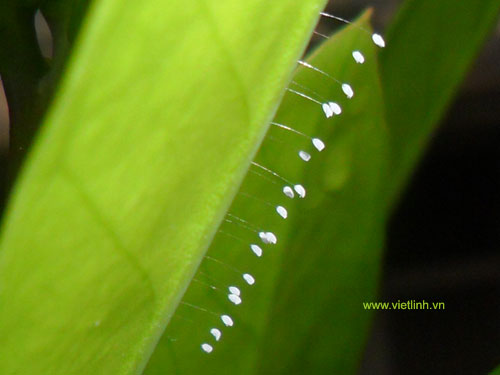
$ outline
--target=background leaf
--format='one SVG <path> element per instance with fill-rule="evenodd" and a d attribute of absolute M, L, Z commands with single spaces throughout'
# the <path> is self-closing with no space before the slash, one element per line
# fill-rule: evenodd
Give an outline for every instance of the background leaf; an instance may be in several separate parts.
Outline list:
<path fill-rule="evenodd" d="M 340 117 L 331 122 L 313 114 L 310 110 L 296 111 L 296 98 L 284 102 L 278 116 L 280 123 L 312 124 L 316 132 L 326 132 L 327 148 L 314 168 L 307 168 L 303 181 L 311 192 L 293 221 L 284 245 L 285 250 L 274 295 L 270 318 L 260 350 L 260 373 L 287 374 L 354 373 L 359 363 L 365 340 L 363 333 L 367 331 L 372 315 L 362 309 L 362 303 L 375 295 L 384 237 L 385 209 L 381 198 L 385 188 L 388 158 L 387 131 L 384 119 L 384 109 L 378 75 L 376 48 L 366 33 L 355 28 L 339 35 L 339 42 L 313 56 L 312 63 L 340 80 L 349 82 L 355 90 L 355 97 L 349 101 L 341 96 L 338 86 L 307 71 L 307 85 L 318 89 L 327 96 L 339 100 L 344 110 Z M 354 63 L 351 55 L 353 50 L 360 50 L 366 56 L 366 63 L 359 66 Z M 359 23 L 363 29 L 370 30 L 368 15 Z"/>
<path fill-rule="evenodd" d="M 386 104 L 387 119 L 391 135 L 391 147 L 393 154 L 391 158 L 392 181 L 394 185 L 388 190 L 392 200 L 404 185 L 405 180 L 421 154 L 434 128 L 443 115 L 449 103 L 487 35 L 491 31 L 500 9 L 500 2 L 496 0 L 474 1 L 457 1 L 407 0 L 389 30 L 387 38 L 391 48 L 387 48 L 381 56 L 382 85 Z"/>
<path fill-rule="evenodd" d="M 2 233 L 0 260 L 0 372 L 23 374 L 131 374 L 140 372 L 200 261 L 263 135 L 296 59 L 302 53 L 324 0 L 270 3 L 261 0 L 186 2 L 169 0 L 126 3 L 99 0 L 92 7 L 63 83 L 14 194 Z"/>

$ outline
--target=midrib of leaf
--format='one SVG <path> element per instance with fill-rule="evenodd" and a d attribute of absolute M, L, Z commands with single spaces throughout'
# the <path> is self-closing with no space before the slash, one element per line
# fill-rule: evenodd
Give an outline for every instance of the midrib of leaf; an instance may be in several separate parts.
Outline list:
<path fill-rule="evenodd" d="M 259 0 L 211 2 L 213 21 L 205 21 L 198 3 L 153 0 L 126 4 L 119 1 L 102 1 L 94 3 L 56 99 L 14 193 L 3 231 L 0 260 L 0 372 L 68 374 L 128 374 L 139 373 L 186 287 L 228 206 L 264 133 L 297 58 L 304 49 L 324 0 L 269 2 Z M 130 262 L 115 250 L 120 247 L 112 237 L 118 238 L 131 256 L 150 278 L 152 287 L 147 287 Z M 219 33 L 232 57 L 220 56 L 213 34 L 215 26 Z M 236 84 L 227 64 L 233 64 L 235 72 L 244 72 L 245 83 Z M 82 196 L 94 206 L 90 211 L 82 203 Z M 67 175 L 79 177 L 78 183 L 68 183 Z M 256 25 L 254 15 L 264 15 Z M 293 27 L 293 33 L 282 33 L 288 27 Z"/>
<path fill-rule="evenodd" d="M 118 252 L 122 254 L 123 258 L 127 260 L 134 270 L 136 274 L 140 275 L 143 282 L 147 285 L 151 295 L 154 297 L 155 290 L 154 290 L 152 282 L 146 270 L 130 250 L 125 245 L 118 234 L 110 224 L 110 220 L 101 212 L 93 200 L 84 189 L 83 185 L 78 176 L 73 175 L 71 171 L 70 171 L 61 166 L 61 176 L 66 179 L 69 185 L 73 187 L 77 195 L 80 199 L 83 207 L 85 207 L 90 215 L 95 220 L 95 225 L 101 227 L 107 233 L 107 237 L 111 239 L 114 248 Z"/>

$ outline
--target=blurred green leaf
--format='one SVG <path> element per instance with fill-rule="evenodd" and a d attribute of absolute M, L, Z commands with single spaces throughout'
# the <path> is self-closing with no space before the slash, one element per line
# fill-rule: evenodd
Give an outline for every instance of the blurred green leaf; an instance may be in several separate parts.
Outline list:
<path fill-rule="evenodd" d="M 287 374 L 356 373 L 369 327 L 369 312 L 362 310 L 362 302 L 374 300 L 384 238 L 385 225 L 393 204 L 387 197 L 394 198 L 415 165 L 431 132 L 435 127 L 496 19 L 500 5 L 498 1 L 462 2 L 423 0 L 410 0 L 403 6 L 387 37 L 387 48 L 383 51 L 381 60 L 382 86 L 386 106 L 383 110 L 375 66 L 357 81 L 353 80 L 353 86 L 358 94 L 342 115 L 340 129 L 335 129 L 330 141 L 335 146 L 329 148 L 329 155 L 321 170 L 307 169 L 306 185 L 323 186 L 322 194 L 311 194 L 313 203 L 301 212 L 284 244 L 286 255 L 281 268 L 270 320 L 261 346 L 260 373 Z M 338 44 L 333 52 L 322 51 L 313 63 L 339 79 L 356 75 L 345 71 L 349 51 Z M 297 105 L 286 106 L 286 101 L 279 112 L 287 121 L 302 125 L 311 121 L 311 114 L 296 110 Z M 366 38 L 348 47 L 354 49 L 369 50 Z M 318 90 L 322 83 L 306 80 L 304 85 Z M 335 58 L 344 55 L 345 62 L 335 67 Z M 385 111 L 389 122 L 388 127 L 382 119 Z"/>
<path fill-rule="evenodd" d="M 382 86 L 385 95 L 387 119 L 391 135 L 391 172 L 391 185 L 388 198 L 393 199 L 402 188 L 406 179 L 423 151 L 432 131 L 442 116 L 487 35 L 496 21 L 500 5 L 500 0 L 465 1 L 445 0 L 407 0 L 390 29 L 387 38 L 389 47 L 385 50 L 381 57 Z"/>
<path fill-rule="evenodd" d="M 279 122 L 309 125 L 326 139 L 327 147 L 316 164 L 305 167 L 304 184 L 310 189 L 310 199 L 303 203 L 301 211 L 292 222 L 284 247 L 283 262 L 279 267 L 276 287 L 265 337 L 260 348 L 259 374 L 345 374 L 354 373 L 358 366 L 372 314 L 362 309 L 362 302 L 372 299 L 375 294 L 383 245 L 386 210 L 382 198 L 386 183 L 388 155 L 388 134 L 384 119 L 384 108 L 378 76 L 376 48 L 367 34 L 356 28 L 344 31 L 312 57 L 312 64 L 319 67 L 338 79 L 350 83 L 356 95 L 349 101 L 342 96 L 338 85 L 310 72 L 303 72 L 305 85 L 319 89 L 327 97 L 339 102 L 343 108 L 343 115 L 330 121 L 314 115 L 311 110 L 296 110 L 296 98 L 285 101 L 278 114 Z M 367 60 L 364 65 L 356 65 L 351 55 L 353 50 L 361 50 Z M 371 30 L 366 15 L 360 25 L 364 30 Z"/>
<path fill-rule="evenodd" d="M 2 233 L 0 259 L 0 374 L 133 374 L 140 373 L 207 248 L 260 142 L 297 58 L 304 49 L 324 0 L 267 2 L 260 0 L 233 1 L 225 0 L 195 2 L 146 0 L 139 2 L 98 1 L 91 9 L 64 80 L 14 193 Z"/>

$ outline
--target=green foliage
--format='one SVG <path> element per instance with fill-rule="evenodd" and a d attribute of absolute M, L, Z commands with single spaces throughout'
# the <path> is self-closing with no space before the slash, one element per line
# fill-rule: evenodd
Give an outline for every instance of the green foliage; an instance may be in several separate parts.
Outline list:
<path fill-rule="evenodd" d="M 386 184 L 388 158 L 387 131 L 384 119 L 384 109 L 379 81 L 376 49 L 368 35 L 356 28 L 348 28 L 312 57 L 313 64 L 350 83 L 355 89 L 355 97 L 349 101 L 344 98 L 341 103 L 344 110 L 340 117 L 330 121 L 314 115 L 312 110 L 296 111 L 296 100 L 285 101 L 279 113 L 279 120 L 285 123 L 308 124 L 325 138 L 328 147 L 314 168 L 305 168 L 304 183 L 311 189 L 310 200 L 303 203 L 300 211 L 293 221 L 284 245 L 285 251 L 274 294 L 275 298 L 260 355 L 260 373 L 287 374 L 354 373 L 358 365 L 371 315 L 361 308 L 361 302 L 372 298 L 376 290 L 383 239 L 386 212 L 381 200 Z M 338 85 L 327 84 L 323 78 L 302 71 L 306 84 L 325 91 L 325 97 L 341 98 Z M 367 59 L 364 65 L 355 64 L 350 53 L 357 49 L 361 50 Z M 366 15 L 359 26 L 371 29 Z"/>
<path fill-rule="evenodd" d="M 389 198 L 394 199 L 404 184 L 417 159 L 424 149 L 432 130 L 440 119 L 487 35 L 491 30 L 496 20 L 500 7 L 499 0 L 463 1 L 445 0 L 441 1 L 427 0 L 407 0 L 390 29 L 387 37 L 391 47 L 386 49 L 381 57 L 382 86 L 385 94 L 387 119 L 391 135 L 391 149 L 393 154 L 391 158 L 391 178 L 393 185 L 389 191 Z"/>
<path fill-rule="evenodd" d="M 35 374 L 130 374 L 139 373 L 180 299 L 229 204 L 264 133 L 297 58 L 303 51 L 324 1 L 269 3 L 263 0 L 202 2 L 169 1 L 126 2 L 99 1 L 92 8 L 64 80 L 15 191 L 2 233 L 0 263 L 0 373 Z M 289 27 L 293 32 L 283 33 Z"/>
<path fill-rule="evenodd" d="M 249 176 L 240 189 L 273 202 L 283 201 L 289 209 L 289 221 L 281 221 L 253 200 L 237 195 L 230 211 L 278 234 L 278 246 L 264 249 L 265 255 L 258 262 L 244 246 L 218 234 L 208 254 L 256 276 L 257 284 L 244 290 L 244 304 L 231 311 L 236 326 L 226 332 L 212 355 L 203 357 L 198 347 L 217 318 L 181 307 L 156 348 L 156 344 L 189 284 L 185 300 L 217 312 L 228 306 L 225 296 L 190 282 L 199 264 L 205 274 L 216 275 L 221 285 L 232 284 L 236 275 L 202 258 L 230 204 L 265 133 L 296 60 L 303 50 L 323 1 L 204 1 L 193 4 L 176 0 L 123 3 L 102 0 L 92 8 L 60 90 L 15 191 L 2 234 L 0 252 L 0 374 L 139 374 L 155 349 L 144 374 L 256 374 L 355 373 L 371 318 L 360 303 L 373 298 L 383 246 L 384 225 L 393 200 L 496 16 L 498 1 L 452 3 L 430 0 L 408 1 L 388 35 L 388 49 L 381 57 L 382 86 L 379 81 L 376 53 L 368 35 L 350 26 L 320 47 L 309 61 L 353 86 L 356 96 L 339 102 L 345 110 L 341 117 L 325 120 L 317 105 L 287 93 L 275 120 L 324 139 L 328 147 L 319 155 L 303 140 L 272 127 L 256 162 L 270 166 L 309 189 L 307 200 L 285 201 L 280 186 Z M 297 70 L 294 80 L 331 99 L 341 98 L 340 86 L 303 67 Z M 361 49 L 368 60 L 363 66 L 355 65 L 350 54 L 353 49 Z M 293 155 L 298 146 L 314 156 L 306 165 Z M 242 237 L 252 235 L 225 222 L 221 228 Z M 272 140 L 288 136 L 285 146 Z M 367 15 L 359 22 L 369 29 Z"/>
<path fill-rule="evenodd" d="M 212 374 L 223 373 L 252 374 L 289 374 L 351 372 L 359 359 L 363 341 L 362 331 L 366 331 L 370 316 L 361 309 L 361 301 L 370 297 L 375 292 L 384 221 L 381 199 L 387 162 L 386 131 L 383 118 L 382 95 L 378 80 L 375 48 L 369 36 L 355 27 L 349 27 L 324 44 L 308 61 L 336 77 L 345 78 L 355 89 L 355 97 L 349 101 L 343 94 L 340 85 L 309 69 L 299 67 L 293 80 L 312 89 L 325 98 L 335 99 L 343 108 L 343 114 L 337 118 L 326 119 L 318 105 L 288 92 L 274 120 L 320 138 L 326 142 L 326 149 L 320 153 L 316 152 L 309 141 L 274 128 L 270 129 L 267 140 L 256 158 L 257 163 L 273 168 L 289 179 L 303 183 L 308 192 L 306 199 L 288 200 L 281 192 L 282 184 L 275 185 L 250 173 L 240 190 L 287 207 L 290 219 L 283 221 L 269 208 L 250 199 L 238 196 L 230 212 L 278 235 L 278 245 L 264 247 L 264 257 L 256 258 L 247 246 L 220 233 L 207 255 L 252 273 L 257 281 L 255 286 L 243 288 L 243 304 L 231 310 L 225 296 L 194 283 L 184 301 L 215 311 L 228 311 L 235 319 L 235 328 L 223 330 L 223 338 L 209 358 L 200 352 L 193 361 L 189 359 L 209 337 L 208 328 L 221 325 L 218 317 L 198 313 L 189 307 L 179 306 L 180 318 L 174 320 L 157 348 L 145 373 L 149 375 L 172 374 Z M 213 275 L 219 285 L 243 285 L 240 277 L 205 259 L 197 279 L 203 280 L 203 274 Z M 255 240 L 255 234 L 225 223 L 220 230 L 239 236 L 249 243 Z M 356 65 L 351 54 L 354 49 L 362 50 L 368 61 L 363 65 Z M 306 149 L 312 156 L 311 162 L 304 163 L 295 155 L 299 149 Z M 367 14 L 360 22 L 360 26 L 370 29 Z M 272 139 L 285 139 L 285 145 Z"/>

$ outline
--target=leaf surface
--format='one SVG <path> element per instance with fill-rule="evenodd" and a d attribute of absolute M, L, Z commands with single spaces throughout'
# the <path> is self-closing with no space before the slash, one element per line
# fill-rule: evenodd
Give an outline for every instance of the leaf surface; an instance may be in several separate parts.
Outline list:
<path fill-rule="evenodd" d="M 391 167 L 392 173 L 389 200 L 396 198 L 417 160 L 422 153 L 433 130 L 441 118 L 488 34 L 497 20 L 500 4 L 499 0 L 469 1 L 461 1 L 407 0 L 390 28 L 387 37 L 389 47 L 385 50 L 381 57 L 382 86 L 386 103 L 388 124 L 391 135 Z"/>
<path fill-rule="evenodd" d="M 262 0 L 231 1 L 227 0 L 188 2 L 177 0 L 150 0 L 134 2 L 103 0 L 92 5 L 62 84 L 12 197 L 0 244 L 0 374 L 133 374 L 140 373 L 206 250 L 262 138 L 297 59 L 305 47 L 325 0 L 267 2 Z"/>

